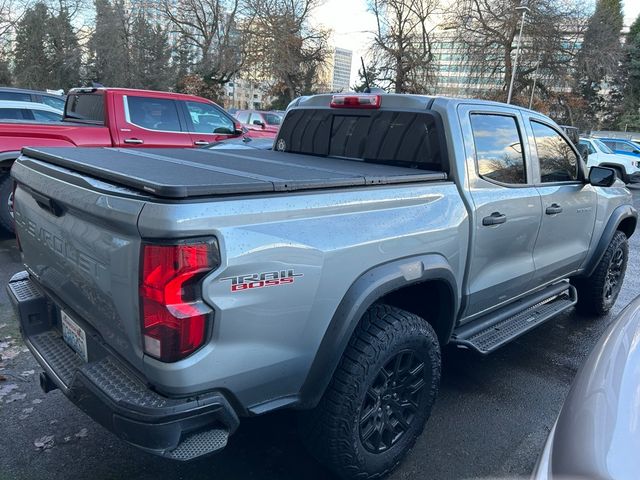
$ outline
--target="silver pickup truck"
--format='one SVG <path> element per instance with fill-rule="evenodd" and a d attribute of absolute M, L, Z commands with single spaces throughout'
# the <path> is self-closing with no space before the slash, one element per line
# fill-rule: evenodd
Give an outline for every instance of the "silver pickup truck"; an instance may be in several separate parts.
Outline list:
<path fill-rule="evenodd" d="M 290 105 L 273 150 L 65 148 L 26 148 L 13 167 L 16 232 L 26 270 L 13 277 L 7 287 L 20 319 L 24 340 L 44 370 L 40 380 L 45 391 L 58 388 L 89 415 L 132 445 L 168 458 L 187 460 L 222 449 L 243 418 L 285 408 L 300 410 L 301 435 L 313 454 L 344 478 L 378 478 L 397 466 L 423 429 L 437 395 L 443 346 L 452 345 L 487 354 L 572 306 L 602 316 L 614 305 L 624 277 L 628 252 L 627 241 L 637 226 L 629 192 L 609 168 L 594 167 L 588 173 L 574 146 L 552 120 L 533 111 L 497 103 L 407 95 L 347 94 L 304 97 Z"/>

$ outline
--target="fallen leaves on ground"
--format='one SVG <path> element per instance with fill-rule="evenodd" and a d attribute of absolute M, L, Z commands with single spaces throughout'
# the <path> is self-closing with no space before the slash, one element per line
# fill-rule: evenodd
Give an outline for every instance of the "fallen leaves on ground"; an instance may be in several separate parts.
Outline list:
<path fill-rule="evenodd" d="M 43 451 L 52 448 L 54 445 L 54 436 L 52 435 L 46 435 L 34 441 L 34 443 L 35 447 L 39 450 Z"/>

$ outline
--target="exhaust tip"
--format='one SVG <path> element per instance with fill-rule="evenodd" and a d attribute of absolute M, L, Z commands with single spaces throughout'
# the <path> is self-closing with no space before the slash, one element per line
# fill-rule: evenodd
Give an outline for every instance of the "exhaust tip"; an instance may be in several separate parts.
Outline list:
<path fill-rule="evenodd" d="M 39 376 L 39 380 L 40 386 L 43 392 L 46 393 L 57 389 L 58 387 L 57 386 L 49 376 L 45 372 L 41 372 Z"/>

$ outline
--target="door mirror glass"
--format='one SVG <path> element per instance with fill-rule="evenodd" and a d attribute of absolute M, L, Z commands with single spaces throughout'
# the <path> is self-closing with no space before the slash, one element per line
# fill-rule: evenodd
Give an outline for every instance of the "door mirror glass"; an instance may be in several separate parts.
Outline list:
<path fill-rule="evenodd" d="M 259 126 L 264 127 L 264 123 L 260 120 L 257 119 L 252 121 L 253 124 Z"/>
<path fill-rule="evenodd" d="M 616 178 L 616 174 L 614 170 L 607 167 L 603 167 L 595 166 L 591 168 L 589 174 L 589 183 L 594 186 L 608 187 L 612 186 L 615 182 Z"/>

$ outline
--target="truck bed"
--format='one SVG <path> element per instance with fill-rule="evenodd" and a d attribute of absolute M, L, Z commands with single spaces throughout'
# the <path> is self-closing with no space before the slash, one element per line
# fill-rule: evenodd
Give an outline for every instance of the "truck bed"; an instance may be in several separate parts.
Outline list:
<path fill-rule="evenodd" d="M 442 172 L 401 167 L 330 157 L 323 157 L 264 150 L 156 149 L 82 148 L 24 148 L 21 160 L 26 162 L 30 158 L 46 162 L 76 171 L 93 177 L 165 198 L 180 199 L 197 196 L 206 196 L 277 192 L 355 186 L 377 185 L 446 180 L 446 173 Z"/>

